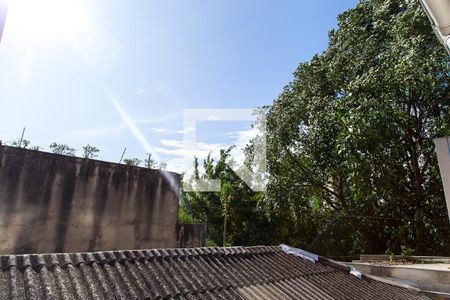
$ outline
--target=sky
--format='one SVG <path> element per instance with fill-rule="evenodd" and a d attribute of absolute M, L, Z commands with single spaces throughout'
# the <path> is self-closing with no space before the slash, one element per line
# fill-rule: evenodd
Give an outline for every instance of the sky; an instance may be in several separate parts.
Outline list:
<path fill-rule="evenodd" d="M 25 139 L 47 151 L 52 142 L 67 144 L 77 149 L 77 154 L 82 155 L 81 147 L 87 144 L 100 148 L 99 159 L 117 163 L 126 147 L 125 158 L 138 158 L 143 160 L 150 151 L 156 160 L 166 162 L 168 170 L 183 173 L 192 162 L 194 155 L 204 158 L 210 151 L 216 157 L 219 149 L 236 143 L 240 149 L 255 133 L 251 128 L 251 120 L 218 121 L 213 118 L 196 122 L 196 126 L 185 128 L 186 110 L 205 109 L 252 109 L 271 104 L 285 85 L 289 83 L 298 64 L 325 50 L 328 41 L 327 32 L 336 27 L 338 14 L 356 5 L 356 0 L 293 1 L 243 0 L 140 0 L 119 1 L 115 0 L 10 0 L 7 18 L 0 48 L 0 139 L 5 143 L 19 138 L 25 126 Z M 186 134 L 195 131 L 195 148 L 186 147 Z"/>

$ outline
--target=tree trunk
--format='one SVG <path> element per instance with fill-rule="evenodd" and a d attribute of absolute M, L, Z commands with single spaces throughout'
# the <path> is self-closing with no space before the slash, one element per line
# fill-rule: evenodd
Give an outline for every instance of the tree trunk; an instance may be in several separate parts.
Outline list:
<path fill-rule="evenodd" d="M 416 207 L 415 217 L 416 229 L 416 248 L 415 246 L 416 255 L 424 255 L 425 253 L 425 231 L 423 219 L 422 210 L 420 203 Z"/>
<path fill-rule="evenodd" d="M 227 246 L 226 245 L 227 228 L 227 219 L 228 215 L 226 212 L 224 216 L 223 233 L 223 247 Z"/>

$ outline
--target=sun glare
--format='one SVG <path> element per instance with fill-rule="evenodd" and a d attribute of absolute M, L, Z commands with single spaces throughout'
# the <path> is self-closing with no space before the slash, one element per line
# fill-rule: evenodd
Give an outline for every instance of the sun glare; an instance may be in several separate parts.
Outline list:
<path fill-rule="evenodd" d="M 82 0 L 9 0 L 9 10 L 7 20 L 7 25 L 12 34 L 24 35 L 32 37 L 41 38 L 49 37 L 57 35 L 65 35 L 71 37 L 75 34 L 83 32 L 89 27 L 86 8 L 86 2 Z"/>

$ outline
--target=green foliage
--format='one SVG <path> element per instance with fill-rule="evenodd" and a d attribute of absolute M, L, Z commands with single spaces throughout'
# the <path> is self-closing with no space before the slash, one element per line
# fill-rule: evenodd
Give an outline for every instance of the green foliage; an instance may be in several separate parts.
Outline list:
<path fill-rule="evenodd" d="M 196 224 L 196 223 L 193 217 L 189 215 L 180 207 L 179 212 L 179 222 L 183 224 Z"/>
<path fill-rule="evenodd" d="M 87 159 L 94 159 L 98 157 L 98 154 L 100 150 L 97 148 L 88 144 L 82 148 L 83 150 L 83 157 Z"/>
<path fill-rule="evenodd" d="M 261 205 L 273 222 L 277 224 L 286 242 L 329 255 L 345 255 L 364 252 L 383 253 L 387 247 L 399 252 L 401 246 L 414 248 L 420 254 L 448 254 L 450 231 L 432 138 L 450 133 L 450 116 L 448 107 L 450 70 L 449 58 L 433 34 L 425 14 L 417 1 L 395 0 L 360 1 L 356 7 L 345 12 L 338 17 L 338 29 L 331 31 L 327 50 L 306 63 L 301 63 L 294 74 L 294 80 L 288 84 L 273 105 L 260 111 L 267 119 L 267 147 L 269 184 Z"/>
<path fill-rule="evenodd" d="M 148 159 L 147 157 L 144 161 L 144 164 L 146 168 L 155 168 L 157 165 L 156 161 L 153 159 L 152 158 L 152 154 L 148 154 Z"/>
<path fill-rule="evenodd" d="M 388 253 L 450 255 L 450 227 L 433 141 L 434 137 L 450 135 L 450 117 L 448 104 L 450 96 L 450 60 L 432 32 L 428 19 L 417 1 L 399 0 L 372 0 L 359 2 L 355 7 L 338 16 L 338 28 L 329 32 L 329 47 L 322 53 L 299 65 L 292 79 L 272 105 L 260 108 L 255 126 L 263 128 L 261 120 L 266 119 L 267 159 L 268 186 L 265 194 L 253 192 L 224 164 L 230 150 L 222 151 L 220 159 L 215 162 L 210 156 L 203 162 L 204 174 L 200 175 L 198 158 L 194 160 L 194 179 L 222 179 L 221 191 L 213 193 L 186 193 L 183 199 L 185 213 L 208 226 L 208 238 L 216 244 L 246 245 L 287 243 L 324 255 L 347 258 L 362 253 Z M 254 142 L 246 148 L 247 164 L 251 164 L 251 157 L 258 152 Z"/>
<path fill-rule="evenodd" d="M 29 147 L 30 147 L 31 143 L 29 140 L 25 139 L 15 139 L 17 140 L 10 141 L 8 144 L 13 147 L 18 147 L 26 149 Z"/>
<path fill-rule="evenodd" d="M 221 192 L 183 192 L 180 205 L 185 213 L 197 223 L 202 223 L 207 225 L 207 237 L 211 244 L 218 245 L 250 245 L 271 244 L 276 241 L 276 232 L 274 227 L 270 224 L 268 219 L 262 211 L 257 208 L 259 199 L 262 197 L 261 193 L 255 193 L 229 168 L 225 162 L 229 156 L 230 149 L 221 151 L 219 159 L 216 162 L 210 155 L 203 161 L 204 174 L 200 175 L 198 158 L 194 159 L 194 174 L 185 181 L 196 179 L 220 179 L 222 183 Z M 226 228 L 225 233 L 225 241 L 224 238 L 224 228 Z"/>
<path fill-rule="evenodd" d="M 388 248 L 385 252 L 385 254 L 389 256 L 389 261 L 391 261 L 391 262 L 395 260 L 395 255 L 393 251 L 392 253 L 392 250 Z"/>
<path fill-rule="evenodd" d="M 128 159 L 124 159 L 123 162 L 125 165 L 132 166 L 139 166 L 141 163 L 143 161 L 137 158 L 130 158 Z"/>
<path fill-rule="evenodd" d="M 150 153 L 149 153 L 147 158 L 144 161 L 144 165 L 146 168 L 155 169 L 165 170 L 167 167 L 167 163 L 163 161 L 159 162 L 159 163 L 155 160 L 152 158 L 152 154 Z"/>
<path fill-rule="evenodd" d="M 68 145 L 66 144 L 61 144 L 54 142 L 48 147 L 51 149 L 52 153 L 70 156 L 75 156 L 76 150 Z"/>
<path fill-rule="evenodd" d="M 42 148 L 39 146 L 33 146 L 30 141 L 26 139 L 22 139 L 22 142 L 20 139 L 16 139 L 5 144 L 14 147 L 18 147 L 31 150 L 38 151 Z M 0 139 L 0 146 L 2 141 Z"/>
<path fill-rule="evenodd" d="M 193 216 L 187 213 L 185 205 L 185 200 L 184 202 L 182 197 L 180 200 L 179 213 L 179 222 L 183 224 L 191 224 L 202 223 L 195 220 Z M 183 197 L 183 194 L 180 196 Z"/>
<path fill-rule="evenodd" d="M 206 247 L 214 247 L 218 246 L 214 241 L 208 238 L 207 238 L 205 242 Z"/>
<path fill-rule="evenodd" d="M 407 246 L 402 245 L 401 248 L 401 255 L 402 257 L 406 257 L 414 255 L 415 251 L 416 250 Z"/>

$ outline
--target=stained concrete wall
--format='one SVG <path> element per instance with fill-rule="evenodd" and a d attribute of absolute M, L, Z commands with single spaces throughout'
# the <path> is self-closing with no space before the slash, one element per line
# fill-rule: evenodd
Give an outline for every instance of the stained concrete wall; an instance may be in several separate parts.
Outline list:
<path fill-rule="evenodd" d="M 0 254 L 19 253 L 68 252 L 125 249 L 135 249 L 169 247 L 179 247 L 180 241 L 177 222 L 178 218 L 178 204 L 180 176 L 174 173 L 122 165 L 118 164 L 59 155 L 4 146 L 0 146 Z"/>
<path fill-rule="evenodd" d="M 180 224 L 178 230 L 180 245 L 181 248 L 185 248 L 204 247 L 206 238 L 206 225 L 200 224 Z"/>

